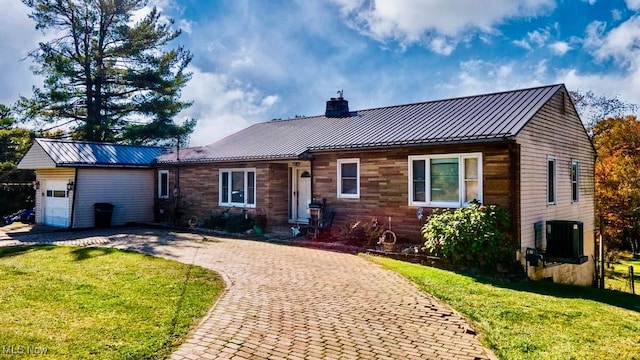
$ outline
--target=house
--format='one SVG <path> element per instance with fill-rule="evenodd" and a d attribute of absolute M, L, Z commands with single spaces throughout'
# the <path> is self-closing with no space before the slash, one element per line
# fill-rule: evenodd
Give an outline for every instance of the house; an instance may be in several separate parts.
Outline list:
<path fill-rule="evenodd" d="M 341 97 L 328 100 L 325 115 L 273 121 L 256 124 L 209 145 L 162 154 L 157 159 L 156 207 L 164 211 L 175 201 L 174 194 L 180 194 L 187 215 L 205 219 L 228 208 L 263 211 L 271 224 L 307 223 L 309 203 L 325 199 L 336 211 L 334 229 L 354 221 L 376 217 L 385 225 L 390 218 L 392 228 L 400 238 L 420 241 L 420 224 L 415 213 L 420 209 L 463 207 L 473 200 L 502 206 L 511 213 L 513 225 L 513 236 L 520 249 L 516 255 L 520 259 L 531 278 L 552 278 L 556 281 L 591 285 L 594 266 L 590 259 L 594 253 L 594 148 L 564 85 L 558 84 L 527 89 L 363 110 L 350 111 L 347 100 Z"/>
<path fill-rule="evenodd" d="M 109 203 L 114 205 L 111 222 L 112 225 L 122 225 L 129 222 L 151 222 L 154 218 L 154 193 L 156 185 L 156 171 L 153 166 L 156 158 L 164 150 L 159 147 L 119 145 L 112 144 L 46 139 L 36 139 L 32 146 L 18 164 L 19 169 L 34 169 L 36 173 L 35 189 L 36 223 L 63 228 L 83 228 L 95 226 L 94 203 Z"/>

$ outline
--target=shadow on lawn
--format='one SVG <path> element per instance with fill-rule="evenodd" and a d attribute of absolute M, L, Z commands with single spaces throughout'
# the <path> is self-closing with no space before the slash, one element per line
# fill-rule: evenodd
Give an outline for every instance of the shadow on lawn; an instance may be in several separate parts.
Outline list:
<path fill-rule="evenodd" d="M 111 248 L 96 247 L 79 247 L 71 251 L 74 257 L 74 261 L 80 261 L 101 256 L 108 255 L 119 250 Z"/>
<path fill-rule="evenodd" d="M 53 250 L 57 246 L 47 245 L 33 245 L 31 246 L 20 246 L 0 247 L 0 258 L 11 257 L 20 255 L 29 252 L 33 251 L 46 250 L 46 251 Z"/>
<path fill-rule="evenodd" d="M 478 276 L 472 276 L 479 282 L 493 286 L 512 290 L 562 298 L 573 299 L 582 299 L 594 301 L 622 308 L 640 313 L 640 296 L 612 290 L 605 290 L 582 286 L 562 284 L 546 281 L 506 282 L 502 282 L 488 277 Z"/>

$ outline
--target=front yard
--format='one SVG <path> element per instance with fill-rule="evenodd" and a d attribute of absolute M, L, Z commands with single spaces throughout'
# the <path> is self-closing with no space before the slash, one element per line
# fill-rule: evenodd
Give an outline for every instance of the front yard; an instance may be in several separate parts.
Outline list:
<path fill-rule="evenodd" d="M 503 359 L 640 359 L 640 296 L 614 291 L 542 282 L 505 283 L 487 279 L 473 277 L 446 271 L 374 256 L 367 256 L 367 258 L 401 274 L 417 284 L 422 290 L 442 300 L 467 317 L 481 335 L 483 343 Z"/>
<path fill-rule="evenodd" d="M 223 280 L 214 273 L 199 267 L 137 253 L 105 248 L 50 246 L 0 248 L 0 347 L 3 356 L 30 357 L 64 359 L 160 359 L 170 354 L 217 299 L 224 287 Z"/>

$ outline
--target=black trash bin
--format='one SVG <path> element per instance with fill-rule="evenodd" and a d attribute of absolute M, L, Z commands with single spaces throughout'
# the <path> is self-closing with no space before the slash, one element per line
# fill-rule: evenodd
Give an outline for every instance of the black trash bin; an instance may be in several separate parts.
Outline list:
<path fill-rule="evenodd" d="M 95 225 L 96 228 L 106 228 L 111 226 L 111 222 L 114 206 L 113 204 L 107 203 L 94 203 L 94 207 Z"/>

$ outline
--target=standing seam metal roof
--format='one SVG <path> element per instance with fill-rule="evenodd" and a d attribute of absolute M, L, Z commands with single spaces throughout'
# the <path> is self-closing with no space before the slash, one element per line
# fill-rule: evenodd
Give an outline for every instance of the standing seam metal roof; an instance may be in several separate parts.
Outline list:
<path fill-rule="evenodd" d="M 316 116 L 273 121 L 256 124 L 204 147 L 181 149 L 180 162 L 201 162 L 276 159 L 295 159 L 307 151 L 314 151 L 353 148 L 365 148 L 381 146 L 397 146 L 414 144 L 447 143 L 500 140 L 514 138 L 539 109 L 559 91 L 567 91 L 562 83 L 541 87 L 410 104 L 355 111 L 343 118 L 330 118 L 323 116 Z M 176 160 L 175 152 L 159 156 L 158 162 L 172 162 Z"/>
<path fill-rule="evenodd" d="M 163 147 L 126 145 L 90 142 L 72 141 L 40 138 L 35 140 L 57 166 L 107 166 L 130 167 L 150 167 L 155 161 L 155 160 L 163 151 Z"/>

